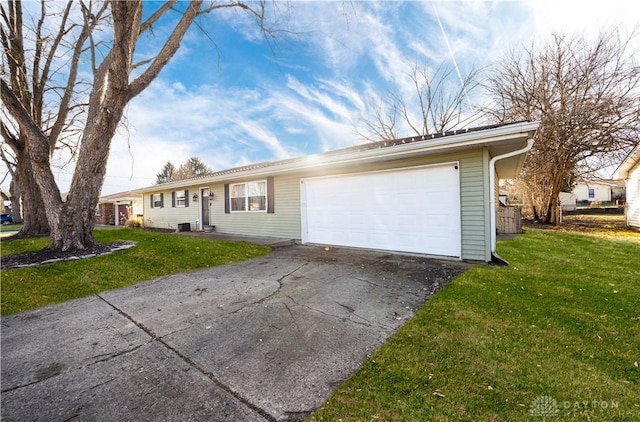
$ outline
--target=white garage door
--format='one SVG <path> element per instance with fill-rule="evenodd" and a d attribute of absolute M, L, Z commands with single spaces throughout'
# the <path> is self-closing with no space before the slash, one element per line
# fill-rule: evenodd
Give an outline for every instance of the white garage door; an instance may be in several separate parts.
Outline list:
<path fill-rule="evenodd" d="M 303 179 L 301 186 L 303 243 L 315 243 L 461 257 L 461 238 L 459 176 L 457 162 L 443 165 L 321 178 Z"/>

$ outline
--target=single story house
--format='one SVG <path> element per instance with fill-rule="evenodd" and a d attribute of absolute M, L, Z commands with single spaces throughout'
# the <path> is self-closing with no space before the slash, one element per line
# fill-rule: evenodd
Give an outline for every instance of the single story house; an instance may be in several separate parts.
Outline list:
<path fill-rule="evenodd" d="M 187 180 L 176 181 L 135 190 L 129 193 L 143 195 L 145 227 L 177 229 L 187 227 L 200 230 L 213 226 L 220 233 L 295 239 L 302 243 L 355 247 L 453 257 L 459 259 L 490 262 L 495 254 L 496 218 L 495 211 L 498 201 L 498 179 L 514 179 L 519 175 L 526 153 L 532 145 L 539 122 L 517 122 L 365 144 L 313 155 L 234 168 Z"/>
<path fill-rule="evenodd" d="M 129 192 L 122 192 L 109 195 L 101 196 L 99 199 L 96 211 L 96 224 L 109 225 L 114 225 L 118 226 L 123 225 L 131 217 L 142 216 L 144 210 L 142 202 L 143 198 L 142 194 L 137 194 Z"/>
<path fill-rule="evenodd" d="M 582 180 L 577 183 L 571 192 L 576 195 L 578 202 L 595 202 L 609 202 L 624 198 L 624 182 L 620 180 L 608 180 L 601 179 L 597 180 Z"/>
<path fill-rule="evenodd" d="M 613 177 L 616 179 L 623 179 L 626 183 L 626 194 L 625 217 L 627 225 L 636 227 L 640 227 L 640 144 L 638 144 L 615 171 Z"/>

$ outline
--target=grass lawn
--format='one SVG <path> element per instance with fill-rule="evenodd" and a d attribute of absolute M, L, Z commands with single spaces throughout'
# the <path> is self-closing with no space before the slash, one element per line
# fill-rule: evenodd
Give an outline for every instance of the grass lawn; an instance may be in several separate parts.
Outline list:
<path fill-rule="evenodd" d="M 18 231 L 22 228 L 22 224 L 0 224 L 0 233 Z"/>
<path fill-rule="evenodd" d="M 119 240 L 131 240 L 137 242 L 137 246 L 130 249 L 99 257 L 59 263 L 30 268 L 1 270 L 1 311 L 3 315 L 19 312 L 37 307 L 83 297 L 116 288 L 134 284 L 141 281 L 173 273 L 245 260 L 266 254 L 270 251 L 269 247 L 242 242 L 233 242 L 191 237 L 133 229 L 121 228 L 119 229 L 95 229 L 94 234 L 99 243 L 109 243 Z M 48 237 L 1 242 L 0 252 L 3 256 L 19 252 L 43 249 L 49 242 Z"/>
<path fill-rule="evenodd" d="M 627 231 L 623 236 L 603 235 L 601 231 L 578 234 L 560 231 L 529 230 L 513 240 L 499 242 L 498 251 L 512 264 L 505 268 L 478 266 L 466 272 L 437 294 L 347 381 L 329 399 L 323 407 L 310 416 L 311 421 L 579 421 L 640 421 L 640 233 Z"/>

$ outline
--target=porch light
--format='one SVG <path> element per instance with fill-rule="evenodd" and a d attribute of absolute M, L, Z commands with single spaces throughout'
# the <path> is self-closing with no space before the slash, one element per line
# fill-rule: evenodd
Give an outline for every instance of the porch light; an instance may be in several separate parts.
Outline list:
<path fill-rule="evenodd" d="M 192 200 L 195 202 L 199 201 L 198 200 L 198 194 L 196 193 L 194 193 L 192 197 Z"/>

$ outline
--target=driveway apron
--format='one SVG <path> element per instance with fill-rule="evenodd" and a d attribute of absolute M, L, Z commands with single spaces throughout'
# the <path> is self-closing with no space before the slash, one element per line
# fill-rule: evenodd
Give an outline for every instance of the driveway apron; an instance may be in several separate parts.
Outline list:
<path fill-rule="evenodd" d="M 277 248 L 268 256 L 244 262 L 172 275 L 95 296 L 2 318 L 2 420 L 83 421 L 150 420 L 275 421 L 301 420 L 325 401 L 331 392 L 345 380 L 436 291 L 468 267 L 459 262 L 370 251 L 297 245 Z"/>

